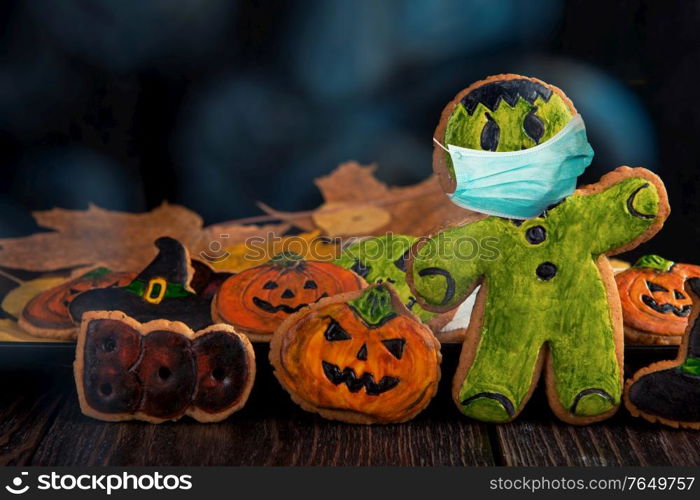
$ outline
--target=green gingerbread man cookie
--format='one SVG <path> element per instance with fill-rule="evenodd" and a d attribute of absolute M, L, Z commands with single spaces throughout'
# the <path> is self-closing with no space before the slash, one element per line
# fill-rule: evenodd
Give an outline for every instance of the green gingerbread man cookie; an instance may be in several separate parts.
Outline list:
<path fill-rule="evenodd" d="M 621 310 L 610 265 L 605 257 L 631 249 L 652 236 L 659 230 L 669 212 L 665 189 L 660 179 L 648 170 L 621 167 L 601 178 L 600 182 L 581 189 L 541 216 L 523 221 L 492 217 L 449 229 L 418 244 L 408 277 L 412 289 L 426 309 L 440 311 L 452 309 L 466 298 L 477 285 L 482 284 L 454 379 L 453 394 L 456 404 L 465 415 L 488 422 L 505 422 L 514 419 L 525 405 L 538 379 L 542 366 L 546 367 L 547 392 L 551 408 L 562 420 L 573 423 L 588 423 L 612 416 L 619 405 L 622 387 L 622 323 Z M 459 259 L 464 241 L 488 241 L 490 251 Z"/>
<path fill-rule="evenodd" d="M 433 167 L 447 193 L 462 200 L 475 200 L 493 214 L 533 212 L 538 215 L 511 219 L 493 216 L 452 228 L 416 243 L 408 265 L 407 282 L 422 307 L 436 312 L 454 309 L 480 285 L 453 385 L 453 399 L 464 414 L 483 421 L 506 422 L 516 417 L 529 399 L 544 366 L 546 373 L 547 393 L 551 409 L 564 421 L 583 424 L 604 419 L 616 412 L 621 399 L 623 331 L 621 306 L 607 256 L 626 251 L 655 235 L 670 212 L 662 180 L 647 170 L 621 167 L 603 177 L 598 183 L 574 191 L 576 178 L 588 164 L 593 153 L 586 140 L 582 120 L 562 90 L 536 79 L 509 74 L 487 78 L 463 90 L 446 107 L 436 130 Z"/>

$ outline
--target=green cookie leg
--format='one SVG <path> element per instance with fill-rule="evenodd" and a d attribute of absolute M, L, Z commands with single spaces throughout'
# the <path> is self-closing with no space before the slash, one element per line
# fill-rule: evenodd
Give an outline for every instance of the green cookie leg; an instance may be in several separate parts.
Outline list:
<path fill-rule="evenodd" d="M 515 329 L 510 325 L 498 325 L 503 321 L 501 317 L 484 318 L 491 323 L 484 327 L 476 355 L 459 392 L 457 404 L 461 412 L 474 419 L 489 422 L 506 422 L 512 419 L 518 412 L 529 392 L 535 376 L 535 372 L 542 343 L 539 339 L 541 332 L 531 331 L 527 324 Z"/>
<path fill-rule="evenodd" d="M 568 332 L 550 341 L 550 352 L 556 395 L 564 409 L 577 417 L 594 417 L 606 413 L 619 405 L 622 388 L 621 376 L 613 338 L 613 328 L 610 321 L 603 321 L 599 318 L 610 318 L 605 304 L 599 304 L 600 301 L 590 301 L 585 308 L 571 308 L 564 325 Z"/>

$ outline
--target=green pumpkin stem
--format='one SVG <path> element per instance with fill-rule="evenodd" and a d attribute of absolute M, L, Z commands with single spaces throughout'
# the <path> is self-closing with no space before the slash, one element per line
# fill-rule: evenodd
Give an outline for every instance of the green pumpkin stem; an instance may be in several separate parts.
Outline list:
<path fill-rule="evenodd" d="M 111 270 L 106 267 L 98 267 L 87 273 L 83 277 L 83 278 L 96 280 L 101 278 L 111 273 Z"/>
<path fill-rule="evenodd" d="M 654 269 L 659 271 L 666 272 L 670 271 L 673 266 L 675 262 L 665 259 L 657 255 L 650 254 L 643 256 L 637 260 L 633 266 L 635 268 L 647 268 Z"/>
<path fill-rule="evenodd" d="M 304 258 L 300 255 L 296 253 L 292 252 L 285 251 L 278 254 L 271 258 L 269 263 L 279 267 L 288 268 L 293 268 L 303 264 Z"/>
<path fill-rule="evenodd" d="M 368 287 L 359 298 L 347 302 L 354 310 L 359 317 L 370 327 L 378 327 L 396 316 L 392 301 L 392 297 L 388 289 L 382 285 Z"/>

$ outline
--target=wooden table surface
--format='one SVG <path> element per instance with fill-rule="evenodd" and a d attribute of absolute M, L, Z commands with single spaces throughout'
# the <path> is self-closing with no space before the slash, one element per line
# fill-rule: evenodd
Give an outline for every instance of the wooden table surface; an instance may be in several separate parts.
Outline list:
<path fill-rule="evenodd" d="M 585 427 L 571 426 L 557 421 L 548 409 L 542 388 L 538 388 L 523 414 L 514 423 L 502 425 L 483 424 L 466 418 L 457 411 L 450 398 L 450 381 L 459 353 L 459 345 L 447 345 L 443 350 L 443 378 L 439 393 L 426 411 L 409 423 L 385 426 L 359 426 L 326 421 L 295 406 L 273 377 L 267 363 L 267 345 L 256 345 L 259 374 L 247 406 L 220 424 L 200 424 L 188 418 L 172 423 L 157 425 L 138 422 L 105 423 L 83 416 L 79 409 L 70 367 L 70 347 L 65 345 L 42 370 L 34 366 L 19 370 L 3 370 L 0 397 L 0 463 L 10 465 L 410 465 L 422 466 L 443 465 L 470 466 L 503 465 L 526 466 L 555 465 L 700 465 L 700 432 L 677 430 L 653 425 L 630 417 L 624 409 L 609 421 Z M 12 356 L 11 348 L 0 347 L 3 357 Z"/>

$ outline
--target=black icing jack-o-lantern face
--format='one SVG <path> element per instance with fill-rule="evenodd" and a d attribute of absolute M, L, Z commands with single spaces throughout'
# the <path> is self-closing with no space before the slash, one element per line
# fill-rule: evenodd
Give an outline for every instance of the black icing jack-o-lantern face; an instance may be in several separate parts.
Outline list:
<path fill-rule="evenodd" d="M 287 279 L 283 276 L 275 280 L 267 280 L 261 289 L 270 291 L 267 295 L 268 300 L 264 299 L 257 295 L 253 296 L 252 300 L 256 307 L 265 312 L 273 314 L 279 312 L 283 312 L 287 314 L 292 314 L 309 304 L 328 296 L 327 292 L 323 292 L 319 295 L 315 292 L 306 292 L 319 289 L 316 281 L 312 279 L 303 280 L 303 284 Z"/>
<path fill-rule="evenodd" d="M 350 341 L 351 347 L 344 346 L 343 351 L 360 346 L 355 354 L 355 359 L 364 362 L 368 361 L 370 350 L 374 353 L 378 350 L 385 351 L 398 360 L 402 358 L 406 340 L 402 338 L 392 338 L 380 339 L 373 336 L 358 335 L 354 338 L 336 320 L 332 318 L 324 334 L 325 340 L 332 343 Z M 355 393 L 364 388 L 367 395 L 375 396 L 395 388 L 401 380 L 399 376 L 384 375 L 377 382 L 373 373 L 368 370 L 358 374 L 352 366 L 346 366 L 342 369 L 336 364 L 323 360 L 322 365 L 324 373 L 328 380 L 335 385 L 345 384 L 350 392 Z"/>
<path fill-rule="evenodd" d="M 215 299 L 216 312 L 222 321 L 233 325 L 248 334 L 258 334 L 270 336 L 281 322 L 290 315 L 324 298 L 345 292 L 361 289 L 364 285 L 364 281 L 354 273 L 328 262 L 305 261 L 298 255 L 290 253 L 283 253 L 276 256 L 267 264 L 246 270 L 230 278 L 222 284 Z"/>
<path fill-rule="evenodd" d="M 692 308 L 691 298 L 683 291 L 687 278 L 700 276 L 700 267 L 688 264 L 676 263 L 655 255 L 648 255 L 641 258 L 629 269 L 615 276 L 622 304 L 625 324 L 641 331 L 668 336 L 679 336 L 683 334 Z"/>

